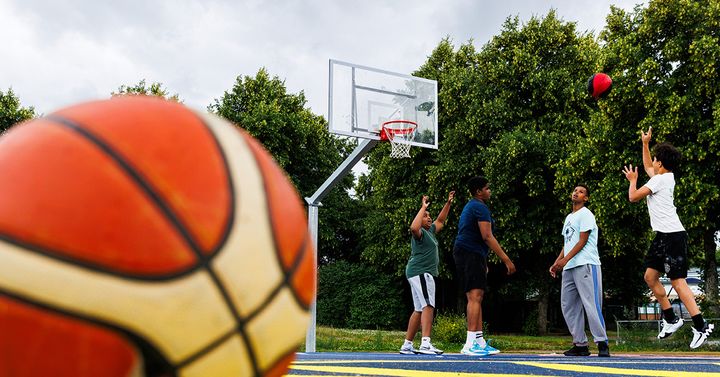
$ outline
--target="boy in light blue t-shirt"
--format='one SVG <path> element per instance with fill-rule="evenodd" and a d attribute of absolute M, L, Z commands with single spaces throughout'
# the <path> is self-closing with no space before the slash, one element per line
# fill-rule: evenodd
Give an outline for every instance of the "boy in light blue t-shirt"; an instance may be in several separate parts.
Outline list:
<path fill-rule="evenodd" d="M 551 276 L 556 277 L 557 272 L 562 271 L 561 304 L 563 315 L 573 338 L 573 347 L 563 353 L 567 356 L 589 356 L 588 339 L 585 333 L 585 315 L 587 315 L 589 326 L 594 339 L 598 346 L 598 356 L 603 357 L 610 356 L 604 319 L 602 313 L 602 276 L 597 245 L 598 229 L 593 213 L 585 207 L 589 197 L 589 189 L 584 185 L 578 185 L 574 190 L 571 197 L 572 203 L 572 212 L 566 216 L 562 232 L 564 240 L 564 246 L 555 262 L 549 269 Z"/>

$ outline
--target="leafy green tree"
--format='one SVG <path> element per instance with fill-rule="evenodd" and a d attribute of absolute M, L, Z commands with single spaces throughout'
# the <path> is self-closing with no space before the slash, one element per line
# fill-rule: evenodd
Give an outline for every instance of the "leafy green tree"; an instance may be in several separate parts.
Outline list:
<path fill-rule="evenodd" d="M 324 118 L 314 114 L 307 108 L 304 93 L 294 94 L 287 93 L 284 82 L 277 77 L 271 77 L 265 69 L 260 69 L 255 76 L 239 76 L 231 89 L 209 106 L 209 110 L 237 124 L 259 140 L 286 172 L 302 197 L 310 197 L 342 162 L 354 145 L 346 140 L 335 137 L 329 133 Z M 357 260 L 358 240 L 357 225 L 363 215 L 362 209 L 348 193 L 353 183 L 353 175 L 348 175 L 324 200 L 320 208 L 318 241 L 320 264 L 340 259 Z"/>
<path fill-rule="evenodd" d="M 35 111 L 33 107 L 28 107 L 26 108 L 21 106 L 20 101 L 11 88 L 9 88 L 6 93 L 0 92 L 0 135 L 14 125 L 20 122 L 31 119 L 35 116 Z"/>
<path fill-rule="evenodd" d="M 720 139 L 720 89 L 717 84 L 720 79 L 720 37 L 717 32 L 720 22 L 720 3 L 714 0 L 653 0 L 644 8 L 636 8 L 632 13 L 613 8 L 607 19 L 607 26 L 601 35 L 604 46 L 604 68 L 614 79 L 614 87 L 609 97 L 599 102 L 600 111 L 587 125 L 589 137 L 578 145 L 566 167 L 582 165 L 580 174 L 594 175 L 602 192 L 598 213 L 610 245 L 615 253 L 631 256 L 644 253 L 651 237 L 645 206 L 627 203 L 627 180 L 618 172 L 625 164 L 642 165 L 639 131 L 653 127 L 653 139 L 658 142 L 669 141 L 680 149 L 685 159 L 676 175 L 675 203 L 680 217 L 690 236 L 690 250 L 696 264 L 704 266 L 706 305 L 714 317 L 718 315 L 717 271 L 715 233 L 720 227 Z M 638 229 L 637 223 L 645 229 Z"/>
<path fill-rule="evenodd" d="M 522 26 L 516 17 L 506 21 L 501 32 L 478 52 L 470 42 L 460 46 L 456 53 L 448 40 L 443 40 L 416 74 L 439 81 L 440 151 L 415 150 L 411 160 L 392 161 L 381 147 L 371 152 L 367 162 L 371 169 L 368 180 L 373 185 L 368 199 L 377 208 L 369 216 L 371 220 L 366 227 L 364 257 L 401 273 L 408 253 L 406 228 L 417 209 L 418 197 L 426 192 L 440 204 L 446 192 L 452 189 L 458 190 L 458 199 L 449 218 L 449 225 L 440 237 L 445 262 L 451 262 L 450 252 L 457 229 L 457 217 L 468 196 L 464 183 L 472 176 L 483 174 L 490 179 L 493 190 L 492 209 L 498 225 L 500 242 L 519 267 L 517 276 L 505 281 L 500 291 L 523 302 L 535 293 L 539 300 L 538 328 L 541 333 L 545 330 L 547 308 L 552 284 L 547 270 L 561 248 L 559 233 L 571 189 L 556 180 L 557 166 L 568 156 L 572 145 L 584 136 L 582 125 L 591 117 L 592 103 L 584 92 L 585 79 L 595 67 L 599 58 L 599 48 L 592 35 L 578 33 L 573 23 L 562 22 L 553 11 L 542 18 L 533 18 Z M 446 277 L 452 268 L 447 264 L 441 268 Z"/>
<path fill-rule="evenodd" d="M 172 95 L 165 89 L 164 89 L 162 84 L 158 82 L 154 82 L 147 86 L 145 79 L 141 79 L 137 84 L 133 86 L 121 85 L 116 92 L 111 93 L 112 96 L 127 95 L 146 95 L 162 97 L 162 98 L 177 102 L 182 103 L 177 93 Z"/>

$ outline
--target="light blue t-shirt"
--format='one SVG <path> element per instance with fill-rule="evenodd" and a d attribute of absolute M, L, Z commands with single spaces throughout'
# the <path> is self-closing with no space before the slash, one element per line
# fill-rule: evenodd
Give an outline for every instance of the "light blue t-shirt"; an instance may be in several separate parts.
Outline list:
<path fill-rule="evenodd" d="M 591 265 L 601 265 L 597 246 L 598 234 L 599 230 L 593 213 L 585 207 L 579 210 L 566 216 L 562 232 L 564 239 L 564 252 L 566 256 L 579 241 L 580 233 L 590 231 L 588 240 L 585 245 L 565 266 L 563 270 L 567 270 L 582 265 L 590 264 Z"/>

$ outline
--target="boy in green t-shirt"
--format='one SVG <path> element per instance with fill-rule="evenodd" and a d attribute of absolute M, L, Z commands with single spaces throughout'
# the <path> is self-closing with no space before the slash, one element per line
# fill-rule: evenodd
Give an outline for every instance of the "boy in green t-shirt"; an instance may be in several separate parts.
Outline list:
<path fill-rule="evenodd" d="M 406 267 L 406 276 L 410 285 L 413 297 L 414 311 L 410 317 L 406 337 L 404 343 L 400 350 L 400 354 L 413 354 L 418 353 L 436 355 L 444 352 L 436 348 L 430 342 L 431 329 L 435 304 L 435 284 L 434 277 L 438 275 L 439 258 L 438 253 L 438 243 L 435 236 L 444 226 L 455 192 L 451 191 L 448 195 L 448 199 L 434 223 L 427 208 L 429 204 L 427 195 L 422 197 L 422 204 L 410 227 L 412 235 L 411 244 L 411 256 Z M 413 348 L 413 338 L 421 326 L 422 338 L 420 349 Z"/>

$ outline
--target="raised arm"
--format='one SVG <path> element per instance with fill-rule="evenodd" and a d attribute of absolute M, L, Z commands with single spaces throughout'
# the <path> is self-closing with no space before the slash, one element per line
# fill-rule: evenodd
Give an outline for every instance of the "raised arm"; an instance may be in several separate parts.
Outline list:
<path fill-rule="evenodd" d="M 494 236 L 492 232 L 492 227 L 490 222 L 486 221 L 479 221 L 478 223 L 482 237 L 484 241 L 488 246 L 503 262 L 506 266 L 508 275 L 513 274 L 516 270 L 514 264 L 504 251 Z"/>
<path fill-rule="evenodd" d="M 421 230 L 423 217 L 424 217 L 427 210 L 429 204 L 428 200 L 428 196 L 422 195 L 422 204 L 420 209 L 413 220 L 410 227 L 411 232 L 414 238 L 419 240 L 422 234 Z"/>
<path fill-rule="evenodd" d="M 449 213 L 450 207 L 455 195 L 455 191 L 451 191 L 448 195 L 448 198 L 446 202 L 434 223 L 435 225 L 435 233 L 439 232 L 444 226 L 447 216 Z"/>
<path fill-rule="evenodd" d="M 645 186 L 644 186 L 637 190 L 637 180 L 638 176 L 637 167 L 632 168 L 634 167 L 631 165 L 624 167 L 623 172 L 628 180 L 629 184 L 628 196 L 630 202 L 636 202 L 642 199 L 651 194 L 651 191 Z"/>
<path fill-rule="evenodd" d="M 652 127 L 649 127 L 647 132 L 641 132 L 642 147 L 642 151 L 643 163 L 645 171 L 648 175 L 650 177 L 654 176 L 655 174 L 654 168 L 652 163 L 652 159 L 650 155 L 649 146 L 652 134 Z"/>

